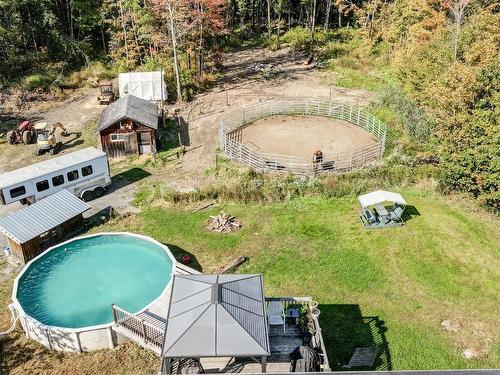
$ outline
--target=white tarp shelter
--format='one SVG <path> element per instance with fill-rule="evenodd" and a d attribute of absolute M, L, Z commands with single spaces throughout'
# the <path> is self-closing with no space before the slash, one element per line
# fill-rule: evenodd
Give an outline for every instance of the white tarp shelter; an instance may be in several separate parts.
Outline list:
<path fill-rule="evenodd" d="M 119 88 L 119 96 L 122 97 L 129 94 L 149 101 L 164 101 L 168 98 L 168 94 L 166 88 L 162 71 L 155 71 L 151 72 L 138 72 L 120 73 L 118 78 Z"/>
<path fill-rule="evenodd" d="M 368 207 L 386 202 L 391 202 L 406 206 L 406 202 L 400 194 L 381 190 L 378 190 L 358 197 L 358 201 L 360 202 L 362 208 L 364 209 Z"/>

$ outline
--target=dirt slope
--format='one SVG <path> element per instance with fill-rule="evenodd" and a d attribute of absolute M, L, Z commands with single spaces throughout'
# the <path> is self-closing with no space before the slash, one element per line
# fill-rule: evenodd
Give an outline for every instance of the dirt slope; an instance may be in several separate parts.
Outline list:
<path fill-rule="evenodd" d="M 364 90 L 356 90 L 332 87 L 327 84 L 327 73 L 304 64 L 305 57 L 287 48 L 276 51 L 271 51 L 261 48 L 243 50 L 226 54 L 224 62 L 225 70 L 214 89 L 198 97 L 182 109 L 181 114 L 187 130 L 187 152 L 183 159 L 181 171 L 177 177 L 183 180 L 178 186 L 194 187 L 203 182 L 205 178 L 201 172 L 213 165 L 219 125 L 218 118 L 224 111 L 248 104 L 274 98 L 288 97 L 321 98 L 330 98 L 335 101 L 350 103 L 367 104 L 371 99 L 371 93 Z"/>

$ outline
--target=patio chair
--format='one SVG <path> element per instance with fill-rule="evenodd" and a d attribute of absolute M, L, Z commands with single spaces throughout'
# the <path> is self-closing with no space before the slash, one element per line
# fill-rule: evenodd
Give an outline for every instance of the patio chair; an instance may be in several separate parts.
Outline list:
<path fill-rule="evenodd" d="M 396 208 L 390 212 L 391 219 L 395 221 L 402 221 L 403 209 L 402 207 L 398 206 L 396 206 Z"/>
<path fill-rule="evenodd" d="M 364 215 L 367 221 L 370 225 L 376 224 L 377 220 L 375 216 L 370 210 L 365 210 L 364 213 Z"/>
<path fill-rule="evenodd" d="M 283 332 L 285 332 L 285 313 L 283 304 L 279 301 L 270 301 L 268 307 L 268 322 L 270 326 L 273 325 L 283 325 Z"/>
<path fill-rule="evenodd" d="M 205 371 L 199 360 L 194 358 L 181 358 L 171 363 L 171 371 L 170 369 L 171 374 L 201 374 L 205 373 Z"/>

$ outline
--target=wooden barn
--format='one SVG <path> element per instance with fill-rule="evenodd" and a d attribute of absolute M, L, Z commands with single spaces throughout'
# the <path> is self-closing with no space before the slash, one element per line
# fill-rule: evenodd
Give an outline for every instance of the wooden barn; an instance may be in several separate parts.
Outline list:
<path fill-rule="evenodd" d="M 66 190 L 62 190 L 5 217 L 0 218 L 0 232 L 4 234 L 7 238 L 12 257 L 13 256 L 22 262 L 26 263 L 40 254 L 49 247 L 56 244 L 70 235 L 79 231 L 83 226 L 83 213 L 91 207 Z"/>
<path fill-rule="evenodd" d="M 156 153 L 156 141 L 159 119 L 157 106 L 153 103 L 132 95 L 126 95 L 105 108 L 101 116 L 97 125 L 102 150 L 107 153 L 108 157 L 121 157 L 131 155 L 152 154 Z"/>

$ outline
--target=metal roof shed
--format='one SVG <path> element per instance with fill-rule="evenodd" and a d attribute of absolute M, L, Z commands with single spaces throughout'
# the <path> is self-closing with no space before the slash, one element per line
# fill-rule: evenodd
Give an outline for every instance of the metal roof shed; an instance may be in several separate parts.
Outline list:
<path fill-rule="evenodd" d="M 97 130 L 100 131 L 105 129 L 124 119 L 129 119 L 153 129 L 158 129 L 158 109 L 155 104 L 133 95 L 126 95 L 108 106 L 104 109 L 98 122 Z"/>
<path fill-rule="evenodd" d="M 158 107 L 153 103 L 133 95 L 126 95 L 108 106 L 104 109 L 98 122 L 97 128 L 102 149 L 110 157 L 121 157 L 134 154 L 139 155 L 143 154 L 156 153 L 156 142 L 158 126 Z"/>
<path fill-rule="evenodd" d="M 15 256 L 25 263 L 40 254 L 50 243 L 45 243 L 41 237 L 47 233 L 60 228 L 60 233 L 55 233 L 55 236 L 46 236 L 47 240 L 62 236 L 75 230 L 80 228 L 83 220 L 83 212 L 89 210 L 90 206 L 66 190 L 62 190 L 20 210 L 0 219 L 0 231 L 7 236 L 11 250 Z"/>
<path fill-rule="evenodd" d="M 166 373 L 170 372 L 170 360 L 174 358 L 229 357 L 262 357 L 262 371 L 265 372 L 266 364 L 266 359 L 270 354 L 268 326 L 266 317 L 262 275 L 176 275 L 174 277 L 162 353 L 162 372 Z"/>

